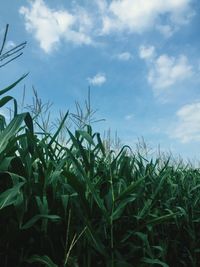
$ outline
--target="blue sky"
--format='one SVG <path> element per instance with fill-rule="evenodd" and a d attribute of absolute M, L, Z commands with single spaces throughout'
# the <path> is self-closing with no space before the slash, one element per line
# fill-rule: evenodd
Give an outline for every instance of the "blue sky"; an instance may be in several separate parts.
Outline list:
<path fill-rule="evenodd" d="M 21 58 L 1 70 L 1 88 L 15 80 L 24 73 L 30 72 L 26 80 L 12 92 L 20 100 L 24 85 L 26 86 L 26 102 L 31 102 L 33 85 L 40 96 L 44 101 L 49 101 L 54 103 L 52 115 L 61 110 L 73 109 L 75 101 L 83 102 L 87 95 L 88 86 L 91 86 L 92 104 L 98 111 L 95 117 L 107 119 L 95 126 L 96 130 L 101 131 L 111 128 L 113 135 L 116 130 L 123 143 L 134 145 L 139 137 L 143 137 L 151 148 L 157 148 L 159 144 L 161 149 L 190 159 L 199 158 L 200 146 L 200 43 L 199 27 L 200 23 L 200 1 L 193 0 L 84 0 L 65 1 L 61 0 L 35 0 L 31 1 L 3 0 L 1 4 L 0 23 L 0 36 L 3 36 L 6 23 L 10 23 L 10 28 L 7 48 L 26 40 L 28 44 Z"/>

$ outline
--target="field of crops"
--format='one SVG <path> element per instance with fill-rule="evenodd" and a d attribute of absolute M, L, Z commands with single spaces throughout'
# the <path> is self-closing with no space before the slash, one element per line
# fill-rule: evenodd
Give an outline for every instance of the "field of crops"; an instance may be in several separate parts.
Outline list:
<path fill-rule="evenodd" d="M 37 117 L 27 112 L 18 113 L 16 100 L 8 94 L 12 88 L 19 85 L 24 76 L 0 92 L 0 106 L 1 110 L 10 101 L 14 103 L 11 121 L 7 121 L 4 116 L 0 114 L 0 267 L 40 266 L 59 267 L 91 267 L 98 266 L 102 267 L 161 266 L 165 267 L 188 266 L 194 267 L 200 265 L 200 170 L 182 165 L 172 165 L 169 160 L 157 159 L 147 160 L 138 153 L 134 153 L 126 145 L 118 152 L 107 148 L 99 133 L 94 132 L 90 124 L 84 124 L 74 130 L 65 127 L 65 142 L 61 142 L 59 137 L 69 117 L 68 113 L 63 117 L 56 130 L 52 132 L 45 130 L 43 126 L 38 124 Z"/>

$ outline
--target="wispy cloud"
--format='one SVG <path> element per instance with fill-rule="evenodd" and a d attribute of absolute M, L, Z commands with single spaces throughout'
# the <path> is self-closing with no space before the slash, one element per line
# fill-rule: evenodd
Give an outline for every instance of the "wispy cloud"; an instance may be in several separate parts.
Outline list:
<path fill-rule="evenodd" d="M 76 13 L 72 13 L 65 9 L 61 10 L 54 10 L 48 7 L 43 0 L 36 0 L 31 2 L 29 7 L 22 6 L 19 11 L 25 18 L 25 25 L 28 32 L 32 33 L 35 38 L 39 43 L 41 48 L 47 53 L 50 53 L 62 40 L 73 43 L 78 45 L 87 44 L 91 44 L 92 40 L 89 34 L 90 29 L 91 31 L 92 23 L 90 17 L 86 11 L 81 8 L 77 8 Z"/>
<path fill-rule="evenodd" d="M 101 11 L 103 14 L 102 18 L 103 22 L 102 32 L 107 34 L 113 31 L 121 31 L 126 30 L 130 32 L 134 32 L 141 33 L 154 27 L 161 25 L 160 31 L 164 33 L 169 35 L 173 32 L 173 28 L 176 28 L 183 24 L 188 23 L 195 12 L 191 9 L 191 0 L 167 0 L 163 1 L 153 0 L 148 1 L 144 0 L 112 0 L 109 5 L 105 0 L 101 7 Z M 167 17 L 167 24 L 162 24 L 162 19 L 163 15 Z"/>
<path fill-rule="evenodd" d="M 193 75 L 193 68 L 191 64 L 189 63 L 188 58 L 184 55 L 180 55 L 176 57 L 170 56 L 166 54 L 156 55 L 154 46 L 146 47 L 142 46 L 139 50 L 139 54 L 141 58 L 145 60 L 148 66 L 148 76 L 147 78 L 149 83 L 155 90 L 155 92 L 159 94 L 162 91 L 176 84 L 177 83 L 185 81 L 187 79 Z"/>
<path fill-rule="evenodd" d="M 166 25 L 159 24 L 161 25 L 157 25 L 156 28 L 164 37 L 168 38 L 172 36 L 178 29 L 178 27 L 176 26 L 171 26 L 166 24 Z"/>
<path fill-rule="evenodd" d="M 7 50 L 11 49 L 16 46 L 16 43 L 14 41 L 10 40 L 6 42 L 6 49 L 9 49 Z"/>
<path fill-rule="evenodd" d="M 118 60 L 123 61 L 128 61 L 132 59 L 133 57 L 131 53 L 129 52 L 124 52 L 117 54 L 116 57 Z"/>
<path fill-rule="evenodd" d="M 188 143 L 192 141 L 200 141 L 200 101 L 195 103 L 185 105 L 177 111 L 176 115 L 178 120 L 169 133 L 170 137 L 175 138 L 179 140 L 183 143 Z"/>
<path fill-rule="evenodd" d="M 104 84 L 106 81 L 106 77 L 104 73 L 97 73 L 94 77 L 90 77 L 86 79 L 89 81 L 90 85 L 96 86 L 100 86 Z"/>
<path fill-rule="evenodd" d="M 139 55 L 141 59 L 149 60 L 150 59 L 154 58 L 155 54 L 155 47 L 153 46 L 147 46 L 141 45 L 139 48 Z"/>
<path fill-rule="evenodd" d="M 127 121 L 129 121 L 133 119 L 134 117 L 134 115 L 132 114 L 128 114 L 123 118 Z"/>

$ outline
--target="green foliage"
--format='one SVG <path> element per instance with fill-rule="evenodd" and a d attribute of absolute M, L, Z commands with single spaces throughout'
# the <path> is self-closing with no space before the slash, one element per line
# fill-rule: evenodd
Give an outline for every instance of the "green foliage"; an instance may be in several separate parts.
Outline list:
<path fill-rule="evenodd" d="M 74 132 L 67 129 L 65 144 L 59 142 L 59 135 L 68 117 L 68 112 L 63 118 L 55 133 L 51 133 L 44 130 L 40 136 L 34 132 L 35 121 L 29 113 L 18 114 L 16 109 L 14 116 L 8 124 L 4 123 L 0 133 L 0 267 L 19 266 L 17 267 L 31 266 L 94 267 L 92 266 L 113 267 L 150 266 L 200 266 L 200 203 L 199 199 L 200 187 L 200 171 L 196 169 L 172 166 L 168 161 L 164 162 L 160 159 L 148 161 L 139 154 L 133 154 L 128 147 L 124 147 L 117 153 L 107 150 L 99 133 L 93 133 L 90 125 L 81 123 L 81 127 Z M 0 94 L 7 93 L 9 88 L 17 86 L 20 80 L 0 92 Z M 6 105 L 11 97 L 0 99 L 1 106 Z"/>

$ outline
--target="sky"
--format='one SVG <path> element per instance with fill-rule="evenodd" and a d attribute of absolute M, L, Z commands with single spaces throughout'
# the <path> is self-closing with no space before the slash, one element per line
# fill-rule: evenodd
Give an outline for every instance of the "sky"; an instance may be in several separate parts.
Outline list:
<path fill-rule="evenodd" d="M 160 147 L 162 151 L 171 152 L 175 155 L 180 155 L 185 158 L 197 161 L 200 157 L 200 45 L 200 1 L 196 0 L 67 0 L 34 0 L 30 1 L 2 0 L 0 15 L 0 37 L 3 38 L 5 26 L 9 22 L 9 33 L 6 45 L 7 49 L 26 40 L 27 43 L 23 56 L 0 70 L 0 83 L 1 89 L 13 82 L 23 74 L 29 72 L 28 77 L 14 89 L 13 94 L 17 99 L 21 99 L 24 86 L 26 90 L 26 102 L 30 103 L 33 95 L 32 88 L 34 87 L 44 102 L 49 101 L 53 103 L 52 112 L 53 120 L 57 112 L 61 111 L 73 110 L 75 101 L 83 103 L 87 96 L 88 89 L 90 86 L 92 106 L 97 111 L 96 118 L 105 120 L 94 125 L 95 130 L 102 132 L 111 129 L 111 134 L 117 132 L 123 143 L 133 146 L 137 143 L 138 138 L 143 138 L 149 147 L 153 149 Z"/>

